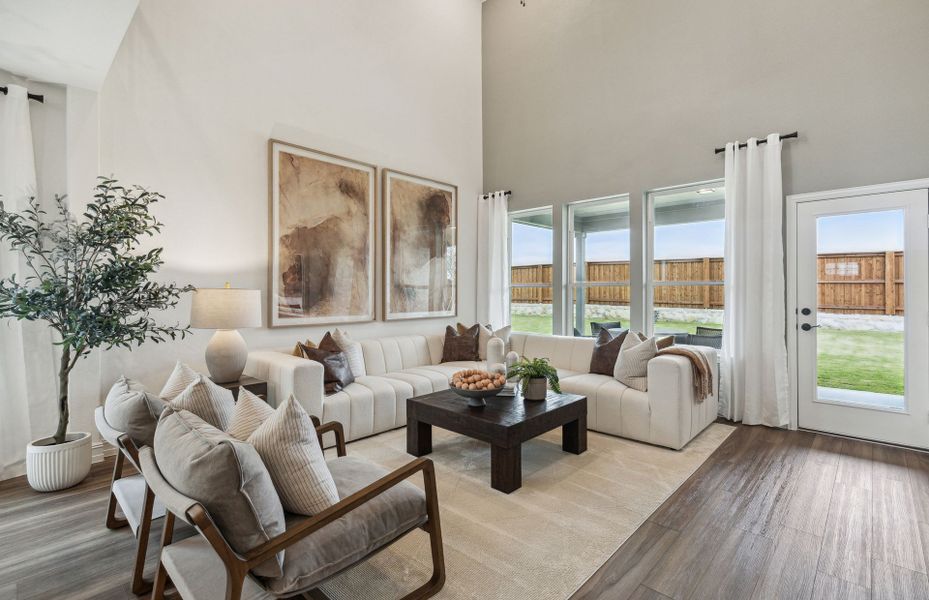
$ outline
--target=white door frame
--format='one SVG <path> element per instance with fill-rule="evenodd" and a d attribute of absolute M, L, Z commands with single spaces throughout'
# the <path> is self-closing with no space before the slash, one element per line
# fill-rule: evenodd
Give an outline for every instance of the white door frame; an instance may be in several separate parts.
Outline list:
<path fill-rule="evenodd" d="M 792 195 L 786 197 L 786 246 L 787 278 L 786 325 L 790 395 L 789 429 L 794 430 L 798 429 L 798 414 L 799 392 L 797 381 L 798 372 L 797 351 L 798 304 L 797 265 L 797 213 L 799 204 L 806 202 L 923 189 L 929 188 L 929 178 L 905 181 Z"/>

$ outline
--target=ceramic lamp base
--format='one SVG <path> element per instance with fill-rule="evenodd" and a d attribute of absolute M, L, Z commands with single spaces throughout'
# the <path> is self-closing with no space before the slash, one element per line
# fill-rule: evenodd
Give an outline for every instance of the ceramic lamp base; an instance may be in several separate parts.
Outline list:
<path fill-rule="evenodd" d="M 206 349 L 205 358 L 209 372 L 214 382 L 221 383 L 235 382 L 240 379 L 245 367 L 248 353 L 246 344 L 244 339 L 238 331 L 233 329 L 220 329 L 215 332 Z"/>

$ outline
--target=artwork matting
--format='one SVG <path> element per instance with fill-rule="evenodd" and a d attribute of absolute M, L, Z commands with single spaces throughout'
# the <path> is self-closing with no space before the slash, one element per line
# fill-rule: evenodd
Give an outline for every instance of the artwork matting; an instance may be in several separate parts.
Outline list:
<path fill-rule="evenodd" d="M 269 271 L 268 304 L 270 327 L 304 326 L 374 321 L 375 317 L 375 279 L 377 166 L 278 140 L 270 139 L 269 144 Z"/>
<path fill-rule="evenodd" d="M 458 188 L 454 185 L 391 169 L 382 169 L 382 195 L 383 319 L 390 320 L 453 317 L 457 315 L 458 297 Z"/>

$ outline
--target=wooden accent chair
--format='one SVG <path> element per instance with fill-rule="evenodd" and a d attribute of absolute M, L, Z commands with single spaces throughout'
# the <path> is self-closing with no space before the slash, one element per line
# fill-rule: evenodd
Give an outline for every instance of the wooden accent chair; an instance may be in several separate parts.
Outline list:
<path fill-rule="evenodd" d="M 419 458 L 389 473 L 372 463 L 346 455 L 344 432 L 340 423 L 331 422 L 317 427 L 317 436 L 328 433 L 335 435 L 338 458 L 328 461 L 342 500 L 313 517 L 288 515 L 286 531 L 242 555 L 233 551 L 204 506 L 175 489 L 161 474 L 152 448 L 144 447 L 139 456 L 143 475 L 154 494 L 167 508 L 160 562 L 152 593 L 151 600 L 163 600 L 166 584 L 169 579 L 184 600 L 263 600 L 305 594 L 349 567 L 365 560 L 419 527 L 429 533 L 433 568 L 432 576 L 425 584 L 405 596 L 403 600 L 424 599 L 435 595 L 444 585 L 445 569 L 434 465 L 430 459 Z M 409 504 L 409 494 L 421 499 L 422 492 L 404 481 L 419 472 L 424 475 L 424 507 L 411 524 L 391 533 L 385 538 L 364 539 L 378 529 L 370 523 L 386 513 L 402 512 L 401 504 Z M 260 578 L 250 576 L 249 570 L 285 550 L 282 578 Z M 300 570 L 305 563 L 314 561 L 313 552 L 327 549 L 330 553 L 335 549 L 343 554 L 335 562 L 314 571 Z M 172 541 L 176 518 L 191 525 L 201 534 L 178 542 Z M 347 485 L 340 475 L 350 470 L 356 478 L 355 485 Z M 358 490 L 358 473 L 365 474 L 369 480 Z"/>
<path fill-rule="evenodd" d="M 152 581 L 144 579 L 143 574 L 151 525 L 153 520 L 165 517 L 165 507 L 156 500 L 141 474 L 138 448 L 128 435 L 111 427 L 105 419 L 103 406 L 95 409 L 96 426 L 102 437 L 117 450 L 105 520 L 106 527 L 114 530 L 128 526 L 137 540 L 137 546 L 131 586 L 132 592 L 137 595 L 145 594 L 152 589 Z M 139 473 L 126 475 L 125 470 L 127 461 Z M 117 506 L 123 516 L 117 516 Z"/>

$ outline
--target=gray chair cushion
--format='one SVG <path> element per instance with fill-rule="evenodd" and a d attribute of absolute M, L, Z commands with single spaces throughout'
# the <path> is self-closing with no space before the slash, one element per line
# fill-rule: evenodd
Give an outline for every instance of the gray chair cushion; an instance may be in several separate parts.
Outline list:
<path fill-rule="evenodd" d="M 427 521 L 425 493 L 406 480 L 287 549 L 284 559 L 283 576 L 265 581 L 266 588 L 276 594 L 295 594 L 312 588 L 381 548 L 403 534 Z M 389 473 L 384 468 L 357 457 L 340 457 L 327 462 L 342 500 Z M 288 528 L 300 523 L 305 517 L 288 515 Z"/>
<path fill-rule="evenodd" d="M 108 424 L 114 429 L 126 433 L 138 446 L 153 445 L 154 434 L 158 419 L 166 405 L 160 398 L 146 392 L 141 384 L 122 376 L 113 385 L 107 395 L 104 406 L 104 416 Z"/>
<path fill-rule="evenodd" d="M 204 537 L 199 534 L 182 541 L 176 541 L 162 550 L 161 561 L 182 599 L 189 600 L 225 600 L 226 596 L 227 574 L 222 561 Z M 257 581 L 250 576 L 245 579 L 241 600 L 271 600 L 276 597 L 265 591 Z"/>
<path fill-rule="evenodd" d="M 156 430 L 154 449 L 158 467 L 165 480 L 179 492 L 203 504 L 222 534 L 233 549 L 241 555 L 285 531 L 284 511 L 267 470 L 255 449 L 248 443 L 242 442 L 215 428 L 188 411 L 176 411 L 170 407 L 164 412 Z M 254 569 L 255 574 L 271 577 L 280 577 L 283 557 L 280 553 L 276 559 L 269 560 Z"/>
<path fill-rule="evenodd" d="M 144 502 L 146 491 L 146 483 L 142 475 L 138 474 L 123 477 L 113 482 L 112 491 L 118 502 L 119 506 L 134 535 L 142 521 Z M 156 497 L 153 507 L 151 518 L 155 520 L 165 516 L 165 507 Z"/>

